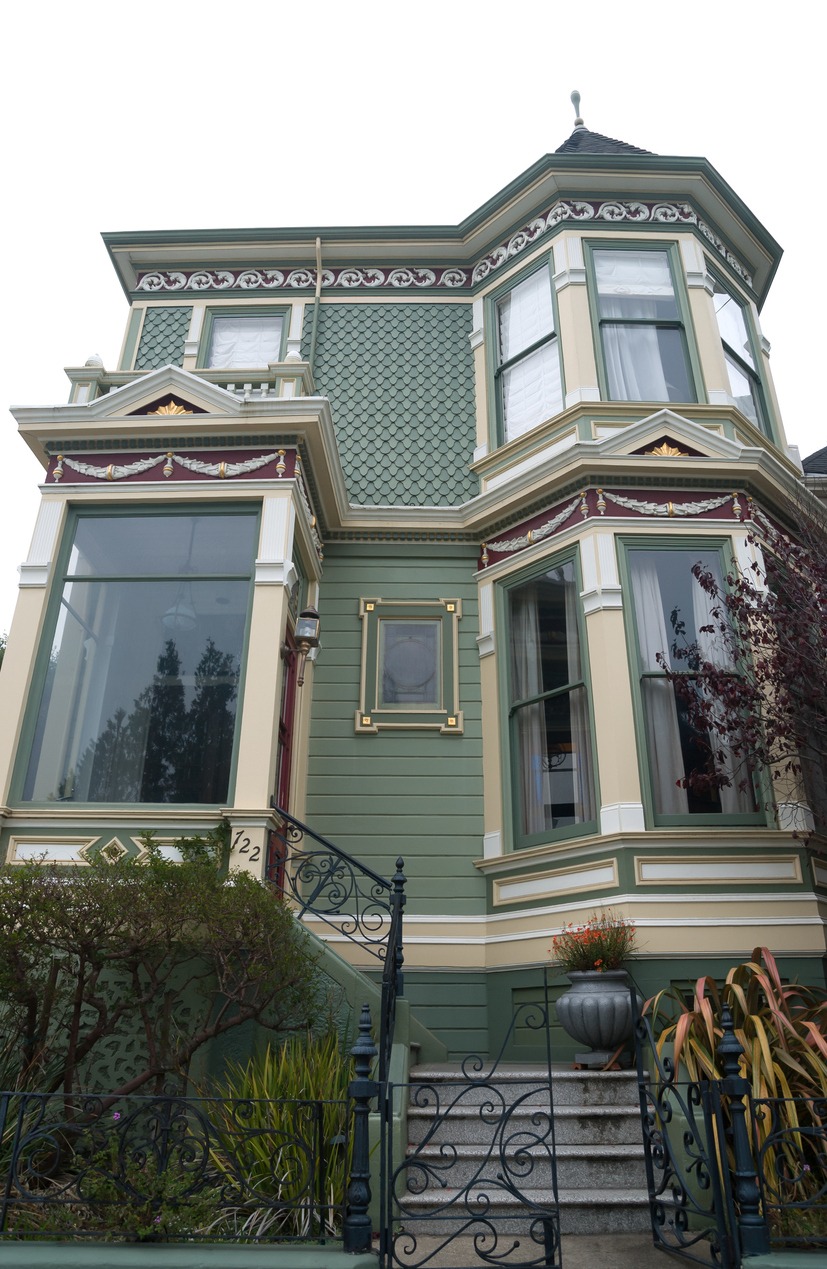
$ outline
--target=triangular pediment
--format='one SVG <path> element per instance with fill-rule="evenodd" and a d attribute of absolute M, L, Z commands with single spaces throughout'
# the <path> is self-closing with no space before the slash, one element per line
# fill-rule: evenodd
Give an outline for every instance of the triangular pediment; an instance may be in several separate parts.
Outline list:
<path fill-rule="evenodd" d="M 667 407 L 635 423 L 614 429 L 597 440 L 595 447 L 602 456 L 638 457 L 642 460 L 671 460 L 677 463 L 686 458 L 705 458 L 730 461 L 739 459 L 746 452 L 742 445 L 725 437 L 718 431 L 688 419 Z"/>
<path fill-rule="evenodd" d="M 205 414 L 240 414 L 241 403 L 228 391 L 176 366 L 168 365 L 157 369 L 107 393 L 82 408 L 85 418 L 98 422 L 110 418 L 139 415 L 152 416 L 160 422 L 166 415 Z"/>

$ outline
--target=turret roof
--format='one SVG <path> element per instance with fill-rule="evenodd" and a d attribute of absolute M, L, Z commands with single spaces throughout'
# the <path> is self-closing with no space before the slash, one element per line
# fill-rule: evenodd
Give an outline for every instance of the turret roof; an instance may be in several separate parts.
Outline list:
<path fill-rule="evenodd" d="M 596 154 L 651 154 L 652 152 L 616 139 L 611 138 L 589 130 L 582 125 L 576 127 L 569 137 L 555 152 L 559 154 L 587 153 Z"/>

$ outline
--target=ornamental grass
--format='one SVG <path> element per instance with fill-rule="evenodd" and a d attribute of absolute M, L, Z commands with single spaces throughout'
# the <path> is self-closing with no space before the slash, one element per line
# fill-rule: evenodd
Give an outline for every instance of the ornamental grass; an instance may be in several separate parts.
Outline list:
<path fill-rule="evenodd" d="M 827 1236 L 827 991 L 784 981 L 773 956 L 767 947 L 754 948 L 751 960 L 731 968 L 722 986 L 712 977 L 698 978 L 690 1004 L 679 992 L 664 990 L 645 1003 L 644 1012 L 650 1013 L 659 1057 L 672 1065 L 675 1078 L 696 1082 L 722 1079 L 723 1071 L 717 1048 L 723 1036 L 721 1021 L 724 1004 L 731 1008 L 735 1034 L 743 1049 L 739 1069 L 751 1088 L 753 1141 L 757 1165 L 763 1176 L 765 1198 L 775 1235 L 782 1241 L 796 1241 L 817 1232 L 823 1242 Z"/>
<path fill-rule="evenodd" d="M 569 924 L 552 941 L 551 954 L 553 963 L 564 972 L 603 972 L 620 969 L 627 960 L 634 954 L 636 942 L 636 930 L 633 923 L 610 910 L 592 914 L 586 923 L 581 925 Z"/>

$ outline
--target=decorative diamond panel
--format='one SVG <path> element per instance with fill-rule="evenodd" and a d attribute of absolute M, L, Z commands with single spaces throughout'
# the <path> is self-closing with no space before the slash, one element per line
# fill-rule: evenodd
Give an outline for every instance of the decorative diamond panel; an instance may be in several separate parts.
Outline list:
<path fill-rule="evenodd" d="M 359 504 L 457 505 L 477 493 L 477 480 L 469 471 L 475 443 L 475 416 L 473 356 L 469 341 L 472 321 L 471 304 L 322 304 L 319 315 L 314 373 L 318 391 L 330 399 L 349 496 Z M 312 305 L 307 305 L 304 336 L 304 356 L 309 354 Z"/>
<path fill-rule="evenodd" d="M 183 361 L 184 345 L 191 319 L 191 307 L 150 307 L 146 313 L 135 365 L 136 370 L 151 370 L 167 364 L 181 365 Z"/>

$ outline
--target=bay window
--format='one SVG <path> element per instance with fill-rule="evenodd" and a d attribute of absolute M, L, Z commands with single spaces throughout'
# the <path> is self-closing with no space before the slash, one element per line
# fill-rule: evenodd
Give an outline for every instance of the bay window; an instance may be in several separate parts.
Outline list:
<path fill-rule="evenodd" d="M 548 835 L 583 830 L 595 821 L 594 777 L 588 697 L 580 635 L 579 592 L 574 559 L 569 559 L 526 581 L 508 588 L 507 601 L 510 648 L 509 687 L 509 722 L 511 733 L 511 773 L 516 835 L 519 844 L 530 845 Z"/>
<path fill-rule="evenodd" d="M 513 287 L 496 302 L 497 342 L 497 378 L 504 440 L 511 440 L 534 428 L 563 409 L 563 395 L 559 350 L 555 324 L 550 270 L 546 265 Z"/>
<path fill-rule="evenodd" d="M 592 257 L 597 300 L 597 316 L 602 352 L 604 377 L 608 399 L 615 401 L 694 401 L 696 397 L 692 384 L 684 326 L 674 284 L 669 249 L 611 249 L 593 248 Z"/>
<path fill-rule="evenodd" d="M 51 635 L 23 787 L 24 802 L 225 804 L 228 797 L 235 737 L 239 687 L 258 534 L 256 510 L 156 514 L 147 510 L 137 514 L 85 514 L 78 516 L 51 622 Z"/>
<path fill-rule="evenodd" d="M 729 656 L 714 631 L 713 601 L 690 570 L 698 562 L 722 583 L 721 559 L 718 550 L 670 547 L 665 549 L 629 545 L 628 558 L 643 726 L 654 815 L 662 823 L 677 822 L 696 815 L 743 817 L 752 815 L 757 809 L 751 788 L 739 789 L 740 776 L 726 760 L 725 741 L 698 733 L 688 721 L 686 706 L 667 677 L 666 670 L 680 670 L 684 665 L 691 678 L 691 661 L 676 657 L 676 648 L 696 645 L 700 658 L 726 668 Z M 723 755 L 720 768 L 731 780 L 731 785 L 699 792 L 681 787 L 680 783 L 694 771 L 706 769 L 712 738 L 715 750 Z"/>
<path fill-rule="evenodd" d="M 746 319 L 744 307 L 718 279 L 713 277 L 713 301 L 730 384 L 730 392 L 738 408 L 760 429 L 766 432 L 765 412 L 763 408 L 760 379 Z"/>

